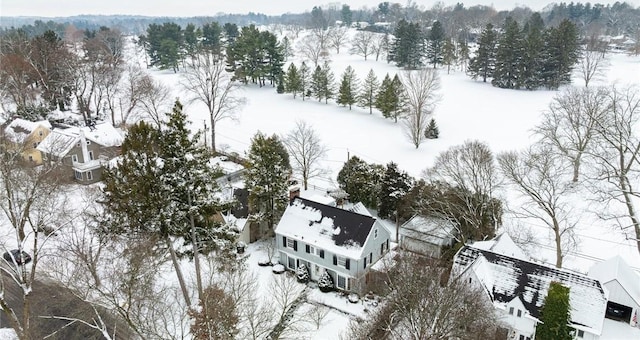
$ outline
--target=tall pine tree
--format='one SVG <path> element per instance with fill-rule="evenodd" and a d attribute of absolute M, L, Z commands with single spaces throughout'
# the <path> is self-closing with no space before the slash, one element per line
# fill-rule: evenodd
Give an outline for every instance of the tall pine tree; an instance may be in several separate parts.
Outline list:
<path fill-rule="evenodd" d="M 268 137 L 259 131 L 252 139 L 250 149 L 247 156 L 247 171 L 245 175 L 245 182 L 249 195 L 250 212 L 252 219 L 265 225 L 268 229 L 272 229 L 286 207 L 288 200 L 288 183 L 291 172 L 289 157 L 285 147 L 279 138 L 275 135 Z"/>
<path fill-rule="evenodd" d="M 299 73 L 300 81 L 300 86 L 303 102 L 305 98 L 306 97 L 310 97 L 309 92 L 310 94 L 311 88 L 311 72 L 309 68 L 306 64 L 305 62 L 302 62 L 298 72 Z"/>
<path fill-rule="evenodd" d="M 492 85 L 503 88 L 507 88 L 511 89 L 519 87 L 521 83 L 522 69 L 521 69 L 523 53 L 523 39 L 521 30 L 517 22 L 510 17 L 506 17 L 503 29 L 503 33 L 499 40 L 496 54 L 495 69 L 493 74 Z"/>
<path fill-rule="evenodd" d="M 337 101 L 339 105 L 347 106 L 348 104 L 350 111 L 353 104 L 355 104 L 357 100 L 358 82 L 357 76 L 354 70 L 351 66 L 348 66 L 342 75 Z"/>
<path fill-rule="evenodd" d="M 294 100 L 298 92 L 303 91 L 301 78 L 297 68 L 294 63 L 291 63 L 287 70 L 284 81 L 285 92 L 293 94 Z"/>
<path fill-rule="evenodd" d="M 397 216 L 396 212 L 405 197 L 412 187 L 412 178 L 405 172 L 399 170 L 397 164 L 393 162 L 387 164 L 384 175 L 380 184 L 378 212 L 378 216 L 383 219 L 394 218 Z"/>
<path fill-rule="evenodd" d="M 427 58 L 429 61 L 429 63 L 433 65 L 433 68 L 436 68 L 438 64 L 441 64 L 443 60 L 443 51 L 445 40 L 445 32 L 443 27 L 440 21 L 437 20 L 432 23 L 431 29 L 429 33 L 429 38 L 427 48 Z"/>
<path fill-rule="evenodd" d="M 371 115 L 372 113 L 372 109 L 375 104 L 378 89 L 380 85 L 376 76 L 372 68 L 364 80 L 362 86 L 361 91 L 358 102 L 361 107 L 368 107 Z"/>
<path fill-rule="evenodd" d="M 473 79 L 482 78 L 485 83 L 488 78 L 492 76 L 495 68 L 496 47 L 497 39 L 497 34 L 492 24 L 488 23 L 482 31 L 479 44 L 475 56 L 471 60 L 467 72 L 471 75 Z"/>
<path fill-rule="evenodd" d="M 543 38 L 544 30 L 544 23 L 540 14 L 536 12 L 529 19 L 525 24 L 523 29 L 523 33 L 525 37 L 522 60 L 520 86 L 530 90 L 536 89 L 542 86 L 543 58 L 544 42 Z"/>

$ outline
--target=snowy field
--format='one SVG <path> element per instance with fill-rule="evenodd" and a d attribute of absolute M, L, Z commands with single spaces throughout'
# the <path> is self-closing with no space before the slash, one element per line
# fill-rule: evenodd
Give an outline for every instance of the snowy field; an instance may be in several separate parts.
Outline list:
<path fill-rule="evenodd" d="M 425 168 L 429 167 L 440 152 L 469 140 L 477 140 L 487 143 L 495 154 L 506 151 L 523 149 L 534 142 L 532 128 L 539 122 L 541 115 L 557 92 L 546 90 L 533 91 L 500 89 L 479 81 L 474 81 L 459 70 L 452 70 L 448 75 L 445 69 L 440 69 L 441 85 L 441 98 L 434 115 L 440 130 L 440 138 L 426 141 L 417 149 L 408 141 L 400 124 L 384 118 L 375 109 L 371 115 L 366 108 L 353 107 L 352 111 L 331 101 L 327 105 L 312 98 L 304 101 L 289 94 L 277 94 L 274 87 L 243 86 L 242 94 L 248 101 L 238 114 L 236 120 L 222 120 L 216 130 L 217 148 L 244 154 L 250 145 L 250 139 L 258 131 L 269 134 L 286 134 L 298 120 L 305 121 L 314 128 L 328 149 L 324 166 L 330 170 L 326 178 L 317 178 L 311 182 L 321 188 L 335 187 L 337 174 L 349 156 L 357 156 L 370 163 L 385 164 L 392 161 L 417 178 Z M 576 209 L 585 211 L 578 228 L 578 250 L 567 257 L 565 266 L 585 273 L 593 262 L 619 254 L 636 269 L 640 269 L 640 258 L 634 244 L 607 224 L 590 215 L 588 210 L 595 209 L 590 202 L 588 208 L 581 194 L 576 194 Z M 361 80 L 372 68 L 380 81 L 387 72 L 392 76 L 401 70 L 383 61 L 365 60 L 360 56 L 348 54 L 348 48 L 342 47 L 340 55 L 331 50 L 330 61 L 337 81 L 348 64 L 354 68 Z M 640 57 L 631 57 L 624 54 L 608 54 L 610 65 L 605 77 L 593 84 L 640 84 Z M 503 226 L 510 230 L 529 228 L 543 239 L 527 249 L 533 255 L 542 260 L 553 262 L 554 252 L 551 242 L 546 243 L 546 228 L 533 221 L 512 220 L 506 215 Z M 207 115 L 204 105 L 194 104 L 186 106 L 186 111 L 191 118 L 194 130 L 202 129 Z M 185 98 L 179 87 L 180 76 L 170 71 L 152 71 L 153 75 L 171 87 L 180 98 Z M 517 208 L 517 199 L 509 192 L 503 192 L 510 207 Z M 575 77 L 574 86 L 582 86 L 582 80 Z M 301 60 L 289 60 L 299 65 Z"/>

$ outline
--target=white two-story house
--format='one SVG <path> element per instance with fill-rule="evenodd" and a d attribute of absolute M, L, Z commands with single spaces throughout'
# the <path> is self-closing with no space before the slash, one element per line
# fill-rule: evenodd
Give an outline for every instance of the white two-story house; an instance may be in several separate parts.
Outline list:
<path fill-rule="evenodd" d="M 509 339 L 524 340 L 535 340 L 536 327 L 540 322 L 541 310 L 551 282 L 558 282 L 570 289 L 570 326 L 575 329 L 575 338 L 580 339 L 599 339 L 602 331 L 607 303 L 606 293 L 598 280 L 582 274 L 537 263 L 468 245 L 461 248 L 455 256 L 452 271 L 452 279 L 458 279 L 481 289 L 497 310 L 503 325 L 509 328 Z"/>
<path fill-rule="evenodd" d="M 369 215 L 363 214 L 359 209 L 347 210 L 298 197 L 294 197 L 290 202 L 275 230 L 277 246 L 280 263 L 290 270 L 296 270 L 300 264 L 306 265 L 309 270 L 311 281 L 317 281 L 322 274 L 326 270 L 333 279 L 337 289 L 348 291 L 363 292 L 366 285 L 366 275 L 372 265 L 382 257 L 389 249 L 390 234 L 376 219 Z"/>

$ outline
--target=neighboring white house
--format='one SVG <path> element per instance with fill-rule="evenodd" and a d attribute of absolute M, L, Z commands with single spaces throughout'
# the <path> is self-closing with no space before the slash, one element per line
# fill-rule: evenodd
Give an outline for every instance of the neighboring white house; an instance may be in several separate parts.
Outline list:
<path fill-rule="evenodd" d="M 497 236 L 493 239 L 486 241 L 476 241 L 471 245 L 475 248 L 492 251 L 492 252 L 504 255 L 526 261 L 530 259 L 525 253 L 513 240 L 508 233 L 504 232 Z"/>
<path fill-rule="evenodd" d="M 594 265 L 589 271 L 589 275 L 599 280 L 609 293 L 607 307 L 605 316 L 610 319 L 621 321 L 634 325 L 638 322 L 633 322 L 633 316 L 640 312 L 640 276 L 631 268 L 627 264 L 619 255 L 612 258 Z"/>
<path fill-rule="evenodd" d="M 510 328 L 511 339 L 524 340 L 531 340 L 535 338 L 536 325 L 540 322 L 540 312 L 551 282 L 558 282 L 570 289 L 571 325 L 576 331 L 576 339 L 597 339 L 601 336 L 607 302 L 606 293 L 598 280 L 585 275 L 508 256 L 471 246 L 463 246 L 455 256 L 452 271 L 452 278 L 456 278 L 482 288 L 499 313 L 505 326 Z"/>
<path fill-rule="evenodd" d="M 400 247 L 406 250 L 435 258 L 439 258 L 444 247 L 452 246 L 455 240 L 454 233 L 456 229 L 453 223 L 444 219 L 415 215 L 401 226 L 399 231 Z"/>
<path fill-rule="evenodd" d="M 367 283 L 367 274 L 373 264 L 389 250 L 389 233 L 374 217 L 316 202 L 300 197 L 294 197 L 290 202 L 275 230 L 277 247 L 279 254 L 279 262 L 291 270 L 295 270 L 303 263 L 309 270 L 311 280 L 317 281 L 325 270 L 332 277 L 336 288 L 341 290 L 363 292 Z"/>

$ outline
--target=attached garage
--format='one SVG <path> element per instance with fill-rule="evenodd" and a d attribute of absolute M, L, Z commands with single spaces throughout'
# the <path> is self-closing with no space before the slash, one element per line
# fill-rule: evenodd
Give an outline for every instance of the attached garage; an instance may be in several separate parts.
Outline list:
<path fill-rule="evenodd" d="M 610 319 L 627 323 L 633 323 L 633 314 L 640 312 L 640 276 L 630 267 L 626 263 L 621 257 L 617 256 L 597 264 L 592 267 L 589 272 L 590 276 L 600 281 L 602 285 L 609 293 L 607 306 L 605 317 Z"/>

